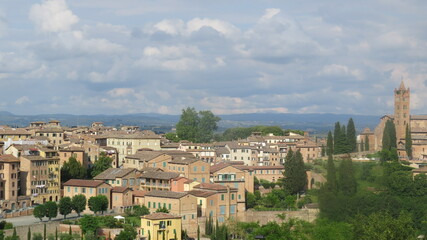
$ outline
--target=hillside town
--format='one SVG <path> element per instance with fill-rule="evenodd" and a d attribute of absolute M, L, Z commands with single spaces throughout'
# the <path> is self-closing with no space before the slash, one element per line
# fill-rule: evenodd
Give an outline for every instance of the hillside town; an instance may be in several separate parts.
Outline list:
<path fill-rule="evenodd" d="M 138 126 L 124 126 L 118 127 L 104 126 L 102 122 L 95 122 L 90 126 L 67 127 L 55 120 L 47 122 L 32 122 L 25 128 L 15 128 L 4 126 L 0 127 L 1 155 L 0 215 L 7 219 L 34 214 L 38 206 L 53 202 L 59 203 L 64 198 L 74 199 L 76 195 L 83 195 L 87 200 L 101 196 L 107 201 L 104 208 L 94 210 L 89 200 L 78 214 L 92 214 L 98 211 L 107 212 L 117 216 L 130 211 L 136 206 L 145 206 L 150 214 L 141 217 L 141 225 L 137 227 L 138 239 L 157 239 L 166 234 L 168 239 L 180 239 L 183 231 L 191 237 L 200 235 L 200 225 L 204 226 L 202 233 L 206 235 L 208 220 L 221 225 L 231 219 L 244 222 L 252 221 L 253 212 L 248 212 L 248 194 L 254 194 L 256 190 L 265 195 L 272 190 L 259 185 L 259 181 L 273 184 L 274 188 L 280 188 L 283 184 L 287 155 L 293 152 L 300 153 L 304 163 L 309 164 L 326 156 L 325 147 L 329 147 L 326 138 L 310 137 L 306 131 L 303 135 L 291 132 L 280 137 L 270 133 L 253 132 L 249 137 L 232 141 L 224 141 L 205 143 L 195 143 L 184 140 L 174 142 L 167 139 L 164 134 L 160 134 L 147 130 L 140 130 Z M 414 175 L 427 172 L 423 167 L 427 154 L 425 150 L 427 145 L 423 140 L 426 129 L 423 116 L 411 116 L 409 109 L 409 89 L 402 83 L 395 91 L 395 114 L 383 117 L 374 133 L 365 128 L 356 138 L 356 150 L 352 157 L 364 161 L 367 155 L 380 151 L 383 147 L 383 133 L 387 120 L 392 120 L 396 126 L 396 144 L 399 158 L 412 163 Z M 304 190 L 319 188 L 325 182 L 325 176 L 318 172 L 307 169 Z M 405 150 L 405 127 L 410 126 L 413 145 L 410 157 Z M 163 230 L 150 227 L 150 221 L 160 220 L 164 220 L 171 229 L 167 235 Z M 76 169 L 81 168 L 91 173 L 73 174 L 66 172 L 66 168 Z M 112 240 L 118 233 L 107 232 Z M 78 164 L 70 167 L 71 162 Z"/>

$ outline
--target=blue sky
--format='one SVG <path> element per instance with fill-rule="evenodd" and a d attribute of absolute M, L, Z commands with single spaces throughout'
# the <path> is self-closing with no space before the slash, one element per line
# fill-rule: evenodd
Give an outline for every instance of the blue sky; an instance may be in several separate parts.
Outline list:
<path fill-rule="evenodd" d="M 215 1 L 65 0 L 30 1 L 26 0 L 2 0 L 0 4 L 0 77 L 2 98 L 0 109 L 20 114 L 59 113 L 84 114 L 164 113 L 177 114 L 187 106 L 210 110 L 217 114 L 266 112 L 291 113 L 343 113 L 379 115 L 392 112 L 393 90 L 403 79 L 412 92 L 412 113 L 427 113 L 426 81 L 427 77 L 427 22 L 425 16 L 427 1 L 416 0 L 324 1 L 312 0 L 290 1 Z"/>

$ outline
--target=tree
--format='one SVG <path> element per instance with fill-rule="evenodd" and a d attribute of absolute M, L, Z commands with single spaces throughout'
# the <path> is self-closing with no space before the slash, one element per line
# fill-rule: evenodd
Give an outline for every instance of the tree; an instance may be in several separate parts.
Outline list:
<path fill-rule="evenodd" d="M 352 161 L 350 157 L 347 157 L 341 161 L 341 163 L 339 167 L 338 178 L 338 190 L 345 195 L 354 195 L 357 191 L 357 182 L 355 177 L 354 172 Z"/>
<path fill-rule="evenodd" d="M 412 140 L 410 128 L 408 123 L 406 126 L 405 141 L 405 148 L 407 155 L 409 159 L 412 159 Z"/>
<path fill-rule="evenodd" d="M 43 239 L 46 240 L 47 233 L 46 224 L 45 222 L 44 226 L 43 230 L 44 229 L 43 235 Z"/>
<path fill-rule="evenodd" d="M 341 148 L 341 147 L 339 143 L 338 142 L 340 138 L 341 132 L 341 127 L 339 122 L 336 122 L 335 125 L 333 139 L 333 146 L 334 154 L 338 154 L 342 153 L 337 150 Z"/>
<path fill-rule="evenodd" d="M 370 145 L 368 136 L 366 134 L 365 139 L 365 143 L 364 141 L 365 145 L 364 150 L 367 151 L 371 150 L 370 149 L 369 145 Z"/>
<path fill-rule="evenodd" d="M 322 143 L 321 150 L 321 155 L 323 158 L 326 154 L 326 150 L 324 145 Z"/>
<path fill-rule="evenodd" d="M 373 213 L 368 216 L 360 215 L 357 216 L 352 223 L 354 228 L 354 239 L 367 240 L 369 239 L 384 240 L 415 239 L 415 232 L 413 228 L 413 223 L 410 214 L 401 213 L 399 217 L 395 218 L 387 212 L 382 211 Z"/>
<path fill-rule="evenodd" d="M 30 227 L 28 227 L 27 238 L 27 240 L 31 240 L 31 231 Z"/>
<path fill-rule="evenodd" d="M 91 176 L 94 177 L 98 175 L 104 171 L 112 167 L 112 158 L 108 157 L 105 152 L 101 152 L 101 153 L 98 159 L 93 165 L 92 169 Z"/>
<path fill-rule="evenodd" d="M 164 206 L 161 208 L 159 208 L 155 211 L 158 212 L 169 213 L 169 210 L 165 207 Z"/>
<path fill-rule="evenodd" d="M 327 142 L 326 155 L 328 155 L 328 156 L 333 154 L 334 152 L 334 148 L 333 143 L 334 145 L 332 134 L 330 130 L 328 133 Z"/>
<path fill-rule="evenodd" d="M 364 148 L 365 146 L 363 139 L 361 139 L 360 146 L 360 151 L 362 152 L 366 150 Z"/>
<path fill-rule="evenodd" d="M 291 193 L 294 194 L 298 193 L 302 191 L 306 188 L 307 184 L 307 176 L 302 156 L 299 150 L 294 154 L 291 149 L 287 154 L 291 156 L 286 156 L 285 169 L 284 175 L 285 179 L 284 180 L 285 190 L 287 190 Z"/>
<path fill-rule="evenodd" d="M 218 126 L 217 125 L 220 120 L 220 118 L 216 116 L 210 111 L 201 111 L 197 112 L 194 108 L 183 109 L 180 121 L 176 125 L 176 133 L 179 139 L 187 140 L 193 142 L 209 142 L 213 139 L 214 133 Z"/>
<path fill-rule="evenodd" d="M 61 181 L 64 182 L 68 181 L 70 179 L 84 179 L 86 176 L 86 170 L 79 161 L 77 161 L 75 157 L 70 157 L 68 161 L 64 163 L 62 167 L 61 168 Z"/>
<path fill-rule="evenodd" d="M 350 152 L 356 152 L 357 150 L 357 148 L 356 131 L 354 122 L 352 118 L 350 118 L 347 125 L 347 139 Z"/>
<path fill-rule="evenodd" d="M 63 197 L 60 201 L 58 206 L 59 210 L 59 213 L 64 216 L 64 219 L 66 219 L 66 216 L 72 212 L 73 208 L 72 201 L 70 197 Z"/>
<path fill-rule="evenodd" d="M 176 130 L 177 136 L 181 139 L 187 140 L 193 142 L 197 141 L 196 140 L 199 122 L 200 120 L 197 111 L 193 108 L 188 107 L 187 109 L 183 109 L 182 112 L 179 122 L 176 125 Z"/>
<path fill-rule="evenodd" d="M 72 208 L 78 215 L 80 218 L 80 213 L 84 211 L 86 208 L 86 199 L 85 195 L 81 194 L 80 194 L 72 197 Z"/>
<path fill-rule="evenodd" d="M 43 205 L 39 205 L 35 207 L 33 213 L 34 217 L 39 218 L 41 222 L 42 220 L 42 218 L 46 216 L 46 207 Z"/>
<path fill-rule="evenodd" d="M 108 209 L 108 199 L 106 196 L 102 195 L 98 195 L 98 196 L 91 197 L 88 201 L 88 205 L 90 210 L 94 212 L 96 214 L 97 212 L 101 212 L 101 214 Z"/>
<path fill-rule="evenodd" d="M 132 227 L 128 225 L 126 225 L 122 231 L 115 237 L 115 240 L 131 240 L 135 239 L 137 235 L 137 231 Z M 150 235 L 149 238 L 151 237 Z"/>
<path fill-rule="evenodd" d="M 390 151 L 393 148 L 397 148 L 396 131 L 393 121 L 389 120 L 387 120 L 383 131 L 382 145 L 382 149 Z"/>
<path fill-rule="evenodd" d="M 166 139 L 167 139 L 173 142 L 179 142 L 180 140 L 176 133 L 170 132 L 168 133 L 167 133 L 164 135 Z"/>
<path fill-rule="evenodd" d="M 36 240 L 44 240 L 43 235 L 40 233 L 34 233 L 33 236 L 33 238 L 31 239 Z"/>
<path fill-rule="evenodd" d="M 46 217 L 50 218 L 49 219 L 49 221 L 53 218 L 57 217 L 58 213 L 58 207 L 56 203 L 56 202 L 51 201 L 44 203 L 46 210 Z"/>
<path fill-rule="evenodd" d="M 326 187 L 330 192 L 335 193 L 337 190 L 337 183 L 336 170 L 332 154 L 328 156 L 327 167 L 327 178 Z"/>
<path fill-rule="evenodd" d="M 198 125 L 197 133 L 196 138 L 196 142 L 209 142 L 213 139 L 213 135 L 216 130 L 217 130 L 218 126 L 217 124 L 220 120 L 220 118 L 216 116 L 210 111 L 199 111 L 199 115 L 200 119 Z"/>
<path fill-rule="evenodd" d="M 88 215 L 84 215 L 80 220 L 80 227 L 84 235 L 85 234 L 89 232 L 96 232 L 97 228 L 99 227 L 99 223 L 97 218 L 94 216 Z"/>

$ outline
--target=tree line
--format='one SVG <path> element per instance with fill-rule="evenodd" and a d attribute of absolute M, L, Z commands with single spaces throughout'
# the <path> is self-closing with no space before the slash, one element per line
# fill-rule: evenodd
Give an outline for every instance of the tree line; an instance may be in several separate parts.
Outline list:
<path fill-rule="evenodd" d="M 354 122 L 352 118 L 350 118 L 347 125 L 341 125 L 339 121 L 335 123 L 334 131 L 333 136 L 331 131 L 328 132 L 326 151 L 326 155 L 335 154 L 343 154 L 347 153 L 356 152 L 358 149 L 356 131 Z M 369 150 L 369 144 L 366 149 L 364 150 Z"/>
<path fill-rule="evenodd" d="M 112 158 L 108 157 L 103 151 L 99 157 L 90 168 L 87 168 L 80 163 L 75 157 L 71 157 L 65 162 L 61 168 L 61 182 L 63 183 L 71 179 L 91 179 L 106 170 L 112 167 Z"/>

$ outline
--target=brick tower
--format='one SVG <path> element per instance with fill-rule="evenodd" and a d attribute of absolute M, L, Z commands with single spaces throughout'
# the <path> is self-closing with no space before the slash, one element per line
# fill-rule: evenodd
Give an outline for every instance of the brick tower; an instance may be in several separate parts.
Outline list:
<path fill-rule="evenodd" d="M 411 123 L 410 122 L 410 92 L 409 88 L 405 88 L 403 81 L 402 81 L 399 87 L 399 88 L 394 90 L 394 97 L 395 101 L 394 108 L 394 121 L 396 129 L 396 135 L 397 141 L 400 141 L 400 139 L 405 139 L 406 125 Z"/>

